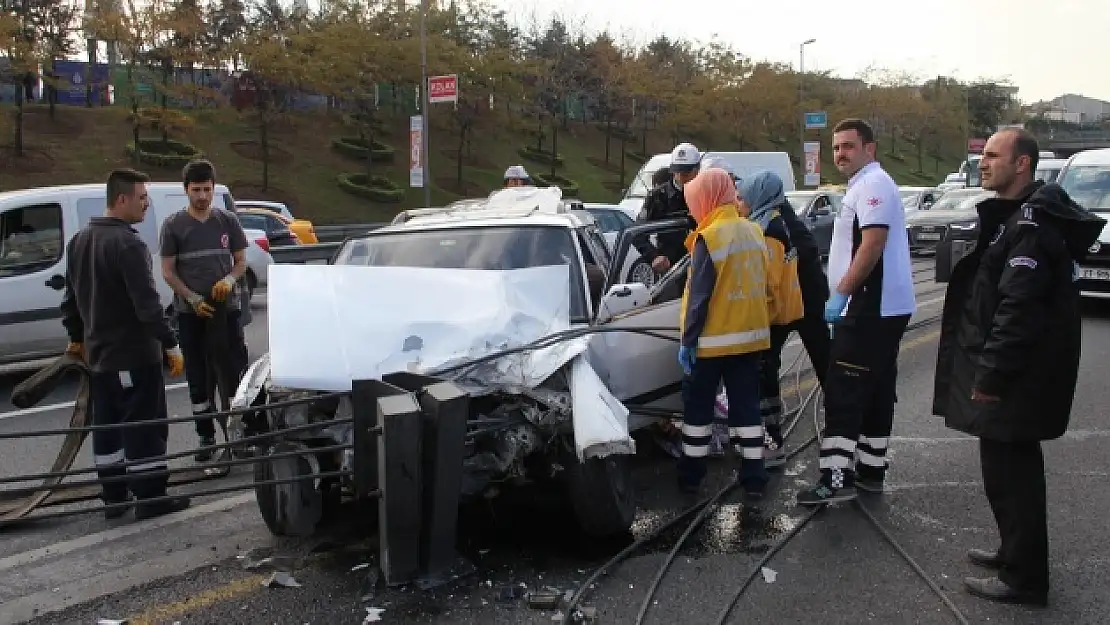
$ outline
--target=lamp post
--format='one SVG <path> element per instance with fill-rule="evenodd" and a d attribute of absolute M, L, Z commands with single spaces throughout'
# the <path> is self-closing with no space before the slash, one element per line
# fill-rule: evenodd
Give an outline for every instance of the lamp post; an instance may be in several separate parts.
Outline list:
<path fill-rule="evenodd" d="M 805 46 L 815 42 L 816 38 L 810 38 L 799 45 L 800 60 L 799 69 L 799 84 L 798 88 L 799 96 L 799 112 L 802 113 L 800 121 L 799 161 L 803 166 L 803 186 L 804 184 L 805 147 L 805 120 L 804 97 L 803 79 L 805 70 L 804 67 L 804 56 Z"/>
<path fill-rule="evenodd" d="M 426 20 L 428 5 L 428 0 L 420 0 L 420 21 L 419 25 L 420 35 L 421 70 L 421 111 L 422 125 L 421 136 L 422 144 L 421 149 L 423 160 L 423 180 L 425 207 L 431 207 L 430 190 L 431 181 L 430 168 L 429 139 L 429 103 L 428 92 L 426 29 Z"/>

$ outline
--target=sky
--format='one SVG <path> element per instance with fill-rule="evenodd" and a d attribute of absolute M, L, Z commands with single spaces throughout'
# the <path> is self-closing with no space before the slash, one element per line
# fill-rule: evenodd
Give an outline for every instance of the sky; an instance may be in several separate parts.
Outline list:
<path fill-rule="evenodd" d="M 839 76 L 852 78 L 870 66 L 911 73 L 924 81 L 942 74 L 962 80 L 1007 79 L 1020 88 L 1018 98 L 1027 103 L 1073 93 L 1110 101 L 1110 73 L 1101 68 L 1110 51 L 1106 28 L 1110 23 L 1110 1 L 1094 0 L 769 0 L 492 0 L 515 20 L 530 22 L 534 16 L 562 15 L 592 31 L 607 29 L 620 40 L 624 35 L 642 43 L 660 34 L 702 42 L 717 38 L 753 59 L 799 64 L 799 44 L 810 38 L 817 40 L 805 47 L 805 69 L 827 71 Z"/>

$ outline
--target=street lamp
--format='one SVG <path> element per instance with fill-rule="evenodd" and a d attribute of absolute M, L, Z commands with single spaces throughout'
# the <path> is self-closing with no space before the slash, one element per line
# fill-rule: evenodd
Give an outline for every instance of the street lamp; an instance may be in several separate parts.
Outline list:
<path fill-rule="evenodd" d="M 800 148 L 799 161 L 803 166 L 803 186 L 804 184 L 805 147 L 805 116 L 803 87 L 804 65 L 804 56 L 805 46 L 815 42 L 816 38 L 810 38 L 799 45 L 800 60 L 799 71 L 799 112 L 802 113 L 800 121 L 800 141 L 799 146 Z"/>

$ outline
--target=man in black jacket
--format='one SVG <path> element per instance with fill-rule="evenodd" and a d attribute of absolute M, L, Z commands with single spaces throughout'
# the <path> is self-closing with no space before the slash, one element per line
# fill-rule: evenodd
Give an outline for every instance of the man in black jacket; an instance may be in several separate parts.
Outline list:
<path fill-rule="evenodd" d="M 804 306 L 804 317 L 793 324 L 809 356 L 815 374 L 822 388 L 829 365 L 831 342 L 828 326 L 824 320 L 824 307 L 829 295 L 828 280 L 822 266 L 819 247 L 813 234 L 797 216 L 789 201 L 784 201 L 778 208 L 787 228 L 792 243 L 798 254 L 798 275 Z"/>
<path fill-rule="evenodd" d="M 979 204 L 980 234 L 975 249 L 954 266 L 945 299 L 936 370 L 933 413 L 944 417 L 948 427 L 979 437 L 984 488 L 1002 539 L 997 551 L 973 550 L 967 554 L 973 564 L 998 571 L 997 577 L 964 580 L 969 593 L 992 600 L 1046 606 L 1049 583 L 1046 489 L 1041 441 L 1059 438 L 1068 426 L 1081 353 L 1081 320 L 1074 268 L 1107 222 L 1075 204 L 1058 185 L 1033 182 L 1039 153 L 1036 141 L 1024 130 L 1008 129 L 992 135 L 985 147 L 980 166 L 983 187 L 999 194 Z"/>
<path fill-rule="evenodd" d="M 83 357 L 90 370 L 90 392 L 94 425 L 111 425 L 167 419 L 167 411 L 163 372 L 163 358 L 169 362 L 172 376 L 182 374 L 184 361 L 153 280 L 151 252 L 131 225 L 144 221 L 149 204 L 146 174 L 126 169 L 113 171 L 107 179 L 107 215 L 93 218 L 67 245 L 67 279 L 62 304 L 62 320 L 71 342 L 66 352 Z M 165 497 L 167 482 L 166 446 L 169 427 L 163 423 L 93 431 L 93 455 L 99 479 L 129 477 L 128 481 L 105 482 L 102 495 L 106 505 L 122 504 L 104 511 L 107 519 L 120 518 L 127 510 L 128 490 L 136 497 L 135 516 L 140 520 L 182 510 L 189 506 L 189 498 L 179 497 L 150 502 L 145 500 Z"/>
<path fill-rule="evenodd" d="M 690 216 L 682 189 L 683 185 L 691 181 L 697 175 L 702 155 L 693 144 L 682 143 L 672 151 L 670 168 L 658 170 L 653 177 L 653 185 L 636 220 L 643 223 Z M 687 233 L 669 232 L 657 235 L 657 245 L 653 245 L 647 236 L 635 238 L 633 243 L 642 258 L 651 265 L 656 274 L 662 275 L 686 255 L 685 240 Z"/>

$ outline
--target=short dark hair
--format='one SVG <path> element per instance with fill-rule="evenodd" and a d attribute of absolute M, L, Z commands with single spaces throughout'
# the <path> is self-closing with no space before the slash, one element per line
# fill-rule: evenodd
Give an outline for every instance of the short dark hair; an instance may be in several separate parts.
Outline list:
<path fill-rule="evenodd" d="M 112 207 L 120 196 L 131 196 L 134 192 L 136 185 L 149 182 L 150 178 L 148 174 L 129 168 L 122 168 L 111 171 L 106 181 L 107 206 Z"/>
<path fill-rule="evenodd" d="M 1031 174 L 1035 174 L 1039 161 L 1039 145 L 1035 137 L 1029 132 L 1022 128 L 1011 128 L 1004 131 L 1014 133 L 1014 147 L 1011 162 L 1015 162 L 1020 156 L 1027 156 L 1030 160 L 1030 170 Z"/>
<path fill-rule="evenodd" d="M 192 184 L 211 182 L 215 185 L 216 177 L 216 173 L 214 165 L 210 161 L 203 159 L 191 160 L 184 166 L 182 174 L 185 188 Z"/>
<path fill-rule="evenodd" d="M 858 118 L 848 118 L 842 120 L 835 125 L 833 132 L 835 133 L 853 130 L 859 134 L 864 144 L 875 143 L 875 134 L 870 124 L 863 120 Z"/>
<path fill-rule="evenodd" d="M 652 187 L 668 182 L 673 176 L 669 167 L 664 167 L 655 171 L 652 177 Z"/>

